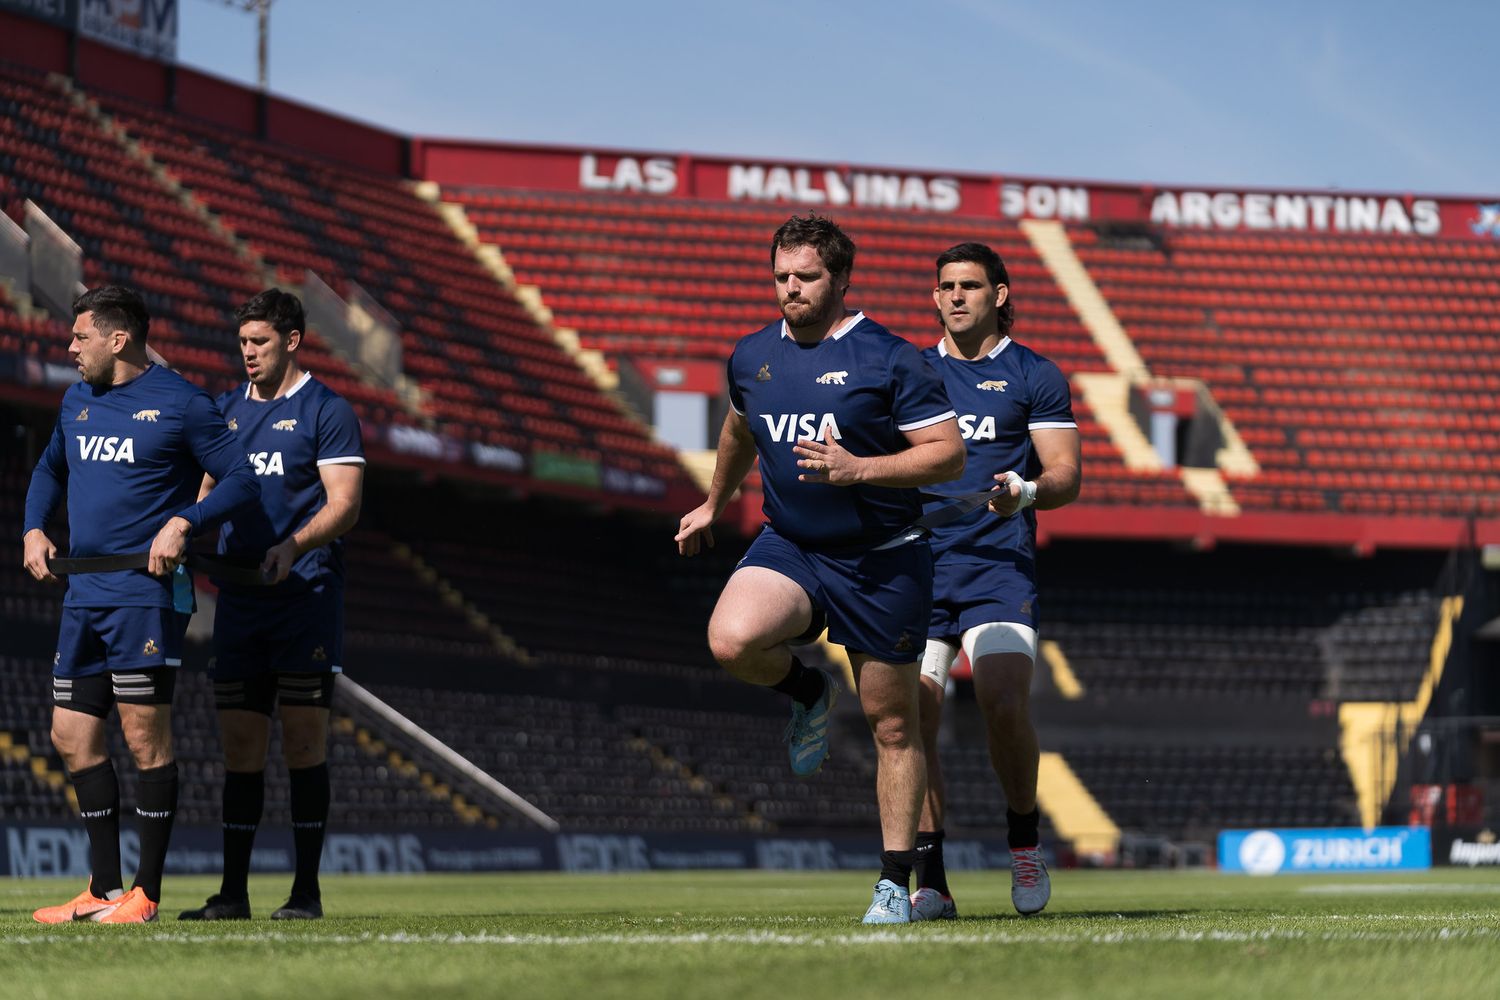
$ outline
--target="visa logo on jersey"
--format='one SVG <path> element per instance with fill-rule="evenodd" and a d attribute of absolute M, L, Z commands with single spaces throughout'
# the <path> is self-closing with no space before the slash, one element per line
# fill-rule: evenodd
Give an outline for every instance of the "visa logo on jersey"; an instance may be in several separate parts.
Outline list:
<path fill-rule="evenodd" d="M 133 439 L 129 437 L 122 438 L 115 436 L 94 436 L 76 435 L 80 448 L 80 456 L 84 461 L 123 462 L 134 463 Z"/>
<path fill-rule="evenodd" d="M 991 415 L 980 417 L 970 414 L 963 414 L 958 417 L 959 427 L 963 440 L 994 441 L 997 435 L 995 416 Z"/>
<path fill-rule="evenodd" d="M 275 452 L 267 452 L 247 453 L 247 457 L 254 470 L 255 474 L 260 476 L 273 475 L 285 475 L 282 452 Z"/>
<path fill-rule="evenodd" d="M 801 438 L 824 440 L 826 433 L 830 432 L 835 441 L 842 436 L 832 412 L 823 414 L 760 414 L 761 418 L 765 421 L 773 441 L 780 443 L 794 443 Z"/>

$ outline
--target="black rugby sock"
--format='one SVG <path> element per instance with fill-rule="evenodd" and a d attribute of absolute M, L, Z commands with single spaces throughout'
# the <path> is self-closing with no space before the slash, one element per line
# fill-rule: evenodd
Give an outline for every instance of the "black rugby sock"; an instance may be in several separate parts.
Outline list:
<path fill-rule="evenodd" d="M 918 888 L 933 888 L 945 896 L 952 896 L 947 882 L 943 856 L 944 831 L 939 830 L 934 832 L 918 832 L 915 844 L 916 861 L 914 867 Z"/>
<path fill-rule="evenodd" d="M 783 680 L 772 686 L 772 690 L 788 695 L 806 708 L 811 708 L 824 693 L 826 682 L 821 671 L 807 667 L 794 655 L 791 659 L 791 669 Z"/>
<path fill-rule="evenodd" d="M 136 808 L 140 837 L 140 856 L 133 887 L 140 887 L 151 901 L 159 903 L 162 874 L 178 801 L 179 785 L 178 765 L 175 760 L 163 766 L 139 771 Z"/>
<path fill-rule="evenodd" d="M 254 840 L 264 807 L 264 770 L 251 772 L 226 772 L 222 800 L 223 875 L 219 895 L 236 900 L 248 898 L 247 882 Z"/>
<path fill-rule="evenodd" d="M 295 873 L 291 894 L 320 900 L 319 869 L 331 799 L 331 791 L 328 764 L 324 762 L 311 768 L 289 769 L 291 814 L 295 849 Z"/>
<path fill-rule="evenodd" d="M 914 849 L 902 851 L 883 851 L 880 856 L 882 865 L 880 879 L 894 882 L 904 890 L 909 890 L 911 874 L 918 853 Z"/>
<path fill-rule="evenodd" d="M 105 898 L 107 893 L 122 889 L 120 846 L 120 797 L 117 776 L 111 760 L 70 774 L 80 814 L 90 843 L 91 891 L 97 898 Z"/>
<path fill-rule="evenodd" d="M 1039 806 L 1026 814 L 1017 813 L 1007 807 L 1006 815 L 1008 825 L 1007 842 L 1012 850 L 1022 848 L 1036 848 L 1039 844 L 1039 833 L 1038 829 L 1040 817 Z"/>

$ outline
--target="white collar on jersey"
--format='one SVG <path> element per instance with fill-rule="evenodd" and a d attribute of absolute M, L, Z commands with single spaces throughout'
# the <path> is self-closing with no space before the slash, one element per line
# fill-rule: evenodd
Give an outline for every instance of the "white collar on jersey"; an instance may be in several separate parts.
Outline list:
<path fill-rule="evenodd" d="M 824 339 L 840 339 L 866 317 L 861 310 L 847 320 Z M 781 338 L 793 339 L 784 318 L 781 327 Z"/>
<path fill-rule="evenodd" d="M 266 401 L 273 401 L 276 399 L 286 399 L 292 396 L 308 383 L 313 376 L 311 372 L 304 372 L 301 378 L 283 395 Z M 251 384 L 247 381 L 244 394 L 245 399 L 251 399 Z"/>
<path fill-rule="evenodd" d="M 1011 338 L 1006 335 L 991 351 L 987 353 L 986 358 L 993 359 L 999 356 L 1011 342 Z M 946 349 L 946 336 L 939 341 L 938 348 L 940 356 L 946 357 L 950 356 L 950 352 Z"/>

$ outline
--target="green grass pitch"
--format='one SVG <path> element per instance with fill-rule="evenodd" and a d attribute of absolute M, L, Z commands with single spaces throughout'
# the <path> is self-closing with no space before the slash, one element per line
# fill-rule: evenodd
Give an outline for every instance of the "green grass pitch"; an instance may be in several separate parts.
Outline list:
<path fill-rule="evenodd" d="M 957 922 L 865 929 L 859 923 L 874 878 L 864 873 L 720 872 L 594 876 L 562 874 L 327 878 L 324 885 L 326 920 L 275 924 L 265 918 L 284 898 L 287 877 L 253 878 L 254 921 L 211 924 L 179 923 L 176 911 L 199 904 L 218 882 L 207 878 L 169 878 L 161 922 L 147 926 L 37 925 L 29 911 L 70 898 L 79 886 L 50 880 L 0 881 L 0 998 L 159 998 L 450 997 L 558 998 L 754 997 L 1001 997 L 1030 1000 L 1161 998 L 1491 998 L 1500 996 L 1500 871 L 1447 870 L 1406 875 L 1299 876 L 1256 879 L 1199 872 L 1057 872 L 1052 905 L 1040 917 L 1021 919 L 1010 908 L 1006 872 L 959 872 L 952 879 L 962 915 Z"/>

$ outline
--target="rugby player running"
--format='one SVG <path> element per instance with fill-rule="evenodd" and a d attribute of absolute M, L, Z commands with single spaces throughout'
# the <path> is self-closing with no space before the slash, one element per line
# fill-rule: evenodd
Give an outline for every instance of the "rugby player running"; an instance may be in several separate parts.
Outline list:
<path fill-rule="evenodd" d="M 932 581 L 931 554 L 925 539 L 887 545 L 921 514 L 916 487 L 952 479 L 962 473 L 964 451 L 954 414 L 937 375 L 915 347 L 846 305 L 856 246 L 831 219 L 791 218 L 774 235 L 769 256 L 781 319 L 738 341 L 727 367 L 731 409 L 720 433 L 716 466 L 706 502 L 683 517 L 676 538 L 680 553 L 689 557 L 713 542 L 712 526 L 759 456 L 767 522 L 726 584 L 709 622 L 708 638 L 713 655 L 734 677 L 784 693 L 793 701 L 787 736 L 792 772 L 803 777 L 817 772 L 827 755 L 830 712 L 839 689 L 832 676 L 802 664 L 788 644 L 817 635 L 826 616 L 829 640 L 846 646 L 878 759 L 876 791 L 882 831 L 881 871 L 864 923 L 906 923 L 917 821 L 924 797 L 925 765 L 917 723 L 918 660 L 927 631 Z"/>
<path fill-rule="evenodd" d="M 942 376 L 966 443 L 967 461 L 963 476 L 935 492 L 965 493 L 993 486 L 997 498 L 970 516 L 935 529 L 931 540 L 936 566 L 932 616 L 921 671 L 921 728 L 927 768 L 927 789 L 917 841 L 917 890 L 912 897 L 912 920 L 949 919 L 957 916 L 942 858 L 945 791 L 936 742 L 948 673 L 961 646 L 971 662 L 976 697 L 985 722 L 990 760 L 1006 797 L 1013 905 L 1022 915 L 1040 912 L 1050 899 L 1050 880 L 1039 846 L 1037 792 L 1039 745 L 1029 711 L 1029 694 L 1038 641 L 1035 511 L 1059 508 L 1078 498 L 1081 481 L 1080 437 L 1071 410 L 1069 384 L 1055 364 L 1009 337 L 1014 315 L 1007 270 L 999 256 L 983 243 L 963 243 L 946 250 L 936 260 L 937 282 L 933 295 L 945 332 L 941 342 L 923 353 Z"/>

